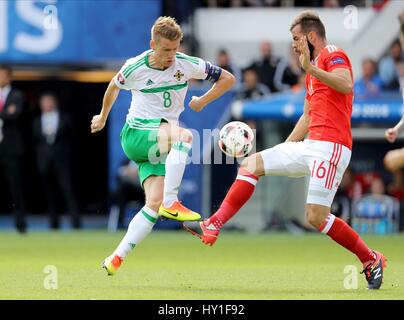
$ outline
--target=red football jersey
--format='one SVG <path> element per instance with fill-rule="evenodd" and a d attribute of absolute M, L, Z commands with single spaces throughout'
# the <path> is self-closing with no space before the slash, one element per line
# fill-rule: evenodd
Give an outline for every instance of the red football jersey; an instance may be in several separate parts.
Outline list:
<path fill-rule="evenodd" d="M 309 114 L 311 118 L 309 126 L 309 139 L 316 140 L 327 141 L 341 144 L 352 150 L 351 118 L 353 99 L 353 91 L 347 94 L 341 93 L 329 87 L 310 74 L 306 74 L 306 98 L 309 103 Z M 325 71 L 330 72 L 334 69 L 339 68 L 348 68 L 353 79 L 352 65 L 348 57 L 344 51 L 332 45 L 327 45 L 320 53 L 314 62 L 316 66 Z"/>

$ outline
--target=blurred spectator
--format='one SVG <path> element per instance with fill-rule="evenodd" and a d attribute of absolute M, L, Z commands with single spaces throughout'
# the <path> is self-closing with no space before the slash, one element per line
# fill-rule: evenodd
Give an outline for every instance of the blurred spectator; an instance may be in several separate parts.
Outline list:
<path fill-rule="evenodd" d="M 380 78 L 377 74 L 377 65 L 375 61 L 369 58 L 365 58 L 362 62 L 362 78 L 356 81 L 354 85 L 354 91 L 355 97 L 365 98 L 368 97 L 377 96 L 381 92 L 383 84 Z"/>
<path fill-rule="evenodd" d="M 117 179 L 117 185 L 116 189 L 112 192 L 111 196 L 111 200 L 112 204 L 117 206 L 119 211 L 118 218 L 118 228 L 122 229 L 127 227 L 125 224 L 125 214 L 128 203 L 132 201 L 140 202 L 139 208 L 143 206 L 145 200 L 145 196 L 142 188 L 140 184 L 138 173 L 138 167 L 133 161 L 129 161 L 125 160 L 124 162 L 118 170 Z"/>
<path fill-rule="evenodd" d="M 205 0 L 206 5 L 209 7 L 238 7 L 243 5 L 242 0 Z"/>
<path fill-rule="evenodd" d="M 188 20 L 188 19 L 192 14 L 193 9 L 197 6 L 202 4 L 202 0 L 195 0 L 191 1 L 187 0 L 174 0 L 176 1 L 168 0 L 162 0 L 161 3 L 163 15 L 168 16 L 174 17 L 180 25 Z"/>
<path fill-rule="evenodd" d="M 353 193 L 352 189 L 356 187 L 354 187 L 355 181 L 355 176 L 351 168 L 349 166 L 344 173 L 343 177 L 342 177 L 340 185 L 338 190 L 341 190 L 341 192 L 350 198 L 353 198 Z"/>
<path fill-rule="evenodd" d="M 266 95 L 271 94 L 267 87 L 263 84 L 259 82 L 259 78 L 257 72 L 253 69 L 245 69 L 243 76 L 243 82 L 241 88 L 237 94 L 237 98 L 243 100 L 260 98 Z"/>
<path fill-rule="evenodd" d="M 189 51 L 188 47 L 185 43 L 181 43 L 178 49 L 178 53 L 179 52 L 189 55 L 190 54 Z"/>
<path fill-rule="evenodd" d="M 231 59 L 228 52 L 224 49 L 220 49 L 217 54 L 217 58 L 216 65 L 222 68 L 223 69 L 228 71 L 233 74 L 236 78 L 237 82 L 241 82 L 241 73 L 238 67 L 231 62 Z"/>
<path fill-rule="evenodd" d="M 48 204 L 48 208 L 50 212 L 50 227 L 57 230 L 60 226 L 60 219 L 57 213 L 56 198 L 56 188 L 59 187 L 66 202 L 67 207 L 72 219 L 72 225 L 76 230 L 81 226 L 79 214 L 79 210 L 73 189 L 70 157 L 71 153 L 72 134 L 74 129 L 70 117 L 59 110 L 57 97 L 52 92 L 41 94 L 39 102 L 41 112 L 40 116 L 34 119 L 33 126 L 33 135 L 38 164 L 38 169 L 43 181 L 46 192 Z"/>
<path fill-rule="evenodd" d="M 389 184 L 387 188 L 388 192 L 387 193 L 391 196 L 395 198 L 399 201 L 400 201 L 399 224 L 399 229 L 400 231 L 404 231 L 404 168 L 399 169 L 392 172 L 393 176 L 393 181 Z"/>
<path fill-rule="evenodd" d="M 260 49 L 261 55 L 260 59 L 252 63 L 252 64 L 249 68 L 255 69 L 258 74 L 260 81 L 264 84 L 269 88 L 271 92 L 277 92 L 279 91 L 274 82 L 275 73 L 279 63 L 281 59 L 274 56 L 272 50 L 272 45 L 269 41 L 265 41 L 260 44 Z"/>
<path fill-rule="evenodd" d="M 368 172 L 364 172 L 355 174 L 354 191 L 355 191 L 352 195 L 353 199 L 355 200 L 362 196 L 365 193 L 369 192 L 369 191 L 374 180 L 380 179 L 380 175 L 378 172 L 374 171 L 370 171 Z"/>
<path fill-rule="evenodd" d="M 306 88 L 306 76 L 307 75 L 303 74 L 299 76 L 298 81 L 296 84 L 291 87 L 292 92 L 296 94 L 303 92 L 305 92 Z"/>
<path fill-rule="evenodd" d="M 299 56 L 295 51 L 293 48 L 292 43 L 289 48 L 289 67 L 293 73 L 299 76 L 303 74 L 304 75 L 306 74 L 302 68 L 299 60 Z"/>
<path fill-rule="evenodd" d="M 323 0 L 323 7 L 328 8 L 336 8 L 340 6 L 340 4 L 339 0 Z"/>
<path fill-rule="evenodd" d="M 297 7 L 321 7 L 322 5 L 322 0 L 294 0 L 294 6 Z"/>
<path fill-rule="evenodd" d="M 271 6 L 269 7 L 275 6 L 279 6 L 280 4 L 280 0 L 244 0 L 244 5 L 254 7 Z"/>
<path fill-rule="evenodd" d="M 399 81 L 400 88 L 403 92 L 404 88 L 404 60 L 402 60 L 398 63 L 398 67 Z"/>
<path fill-rule="evenodd" d="M 402 58 L 401 45 L 399 40 L 395 40 L 390 48 L 389 54 L 380 61 L 379 66 L 379 71 L 380 77 L 383 83 L 383 88 L 390 90 L 395 90 L 399 88 L 399 78 L 398 65 Z"/>
<path fill-rule="evenodd" d="M 19 233 L 26 233 L 25 208 L 22 179 L 23 175 L 22 170 L 23 155 L 25 148 L 23 141 L 21 129 L 21 123 L 23 112 L 23 102 L 24 100 L 22 92 L 12 88 L 11 84 L 12 80 L 12 69 L 8 66 L 4 65 L 0 65 L 0 168 L 4 173 L 11 192 L 13 207 L 15 218 L 15 225 Z"/>
<path fill-rule="evenodd" d="M 382 10 L 385 5 L 390 1 L 392 0 L 373 0 L 371 5 L 372 5 L 373 8 L 378 11 Z M 348 0 L 344 0 L 346 1 Z"/>
<path fill-rule="evenodd" d="M 377 197 L 383 195 L 385 195 L 385 185 L 383 180 L 379 177 L 373 179 L 370 186 L 369 191 L 372 195 Z"/>
<path fill-rule="evenodd" d="M 292 6 L 297 7 L 323 7 L 330 8 L 343 7 L 349 5 L 359 6 L 362 7 L 367 6 L 368 0 L 290 0 L 292 1 L 286 0 L 203 0 L 203 5 L 210 7 L 264 7 L 286 6 L 288 7 Z M 390 0 L 373 0 L 372 3 L 373 7 L 377 10 L 379 10 Z"/>
<path fill-rule="evenodd" d="M 387 191 L 388 189 L 388 194 L 396 198 L 400 201 L 404 200 L 404 169 L 401 168 L 392 172 L 393 176 L 393 180 L 388 186 Z"/>
<path fill-rule="evenodd" d="M 298 56 L 290 45 L 289 52 L 289 60 L 281 59 L 276 69 L 274 77 L 274 84 L 278 91 L 284 91 L 289 89 L 293 86 L 297 84 L 301 75 L 304 74 L 300 66 L 299 60 Z"/>
<path fill-rule="evenodd" d="M 355 182 L 354 175 L 351 169 L 348 167 L 345 172 L 341 181 L 339 188 L 338 188 L 333 202 L 331 208 L 331 213 L 345 221 L 350 224 L 351 218 L 351 214 L 352 194 Z"/>
<path fill-rule="evenodd" d="M 340 185 L 340 189 L 342 190 L 342 193 L 347 195 L 351 201 L 357 200 L 363 196 L 369 189 L 375 179 L 380 179 L 380 174 L 377 172 L 369 172 L 355 173 L 349 166 L 345 172 Z"/>
<path fill-rule="evenodd" d="M 294 6 L 297 7 L 322 7 L 329 8 L 344 7 L 348 5 L 353 5 L 357 7 L 363 7 L 367 5 L 367 0 L 294 0 Z M 386 1 L 384 0 L 373 0 L 373 2 L 376 1 Z"/>

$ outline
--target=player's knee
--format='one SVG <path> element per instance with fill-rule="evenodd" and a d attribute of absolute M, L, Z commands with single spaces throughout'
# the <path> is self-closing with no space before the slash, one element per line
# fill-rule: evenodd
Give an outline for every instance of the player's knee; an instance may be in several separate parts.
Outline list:
<path fill-rule="evenodd" d="M 244 158 L 241 163 L 240 166 L 241 168 L 246 169 L 248 168 L 249 157 L 245 158 Z"/>
<path fill-rule="evenodd" d="M 255 171 L 252 165 L 251 157 L 246 157 L 248 158 L 243 159 L 241 163 L 240 168 L 241 168 L 253 174 L 255 174 Z"/>
<path fill-rule="evenodd" d="M 190 130 L 181 128 L 181 132 L 180 135 L 179 140 L 183 142 L 192 143 L 193 137 L 193 135 L 191 131 Z"/>
<path fill-rule="evenodd" d="M 242 160 L 240 167 L 252 174 L 257 175 L 255 176 L 260 176 L 264 175 L 263 165 L 259 163 L 258 155 L 256 154 L 254 154 Z"/>
<path fill-rule="evenodd" d="M 386 169 L 390 171 L 394 171 L 395 170 L 393 158 L 394 157 L 391 151 L 389 152 L 388 152 L 384 158 L 384 165 Z"/>

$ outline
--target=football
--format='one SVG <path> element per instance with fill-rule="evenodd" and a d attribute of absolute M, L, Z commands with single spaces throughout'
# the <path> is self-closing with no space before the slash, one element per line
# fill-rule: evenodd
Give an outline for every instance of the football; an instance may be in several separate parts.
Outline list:
<path fill-rule="evenodd" d="M 246 156 L 251 151 L 253 146 L 254 134 L 252 129 L 246 124 L 237 120 L 232 122 L 228 123 L 220 130 L 219 139 L 218 143 L 221 151 L 230 157 L 235 157 L 237 158 Z"/>

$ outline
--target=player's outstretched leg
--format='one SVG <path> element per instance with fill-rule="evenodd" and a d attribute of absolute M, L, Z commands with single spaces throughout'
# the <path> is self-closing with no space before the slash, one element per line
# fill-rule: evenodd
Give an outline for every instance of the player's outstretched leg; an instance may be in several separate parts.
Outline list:
<path fill-rule="evenodd" d="M 236 179 L 227 194 L 220 207 L 209 219 L 199 222 L 185 222 L 183 225 L 184 229 L 194 235 L 200 238 L 202 242 L 208 245 L 213 245 L 217 239 L 220 231 L 227 221 L 231 219 L 250 198 L 254 191 L 259 178 L 264 172 L 262 158 L 260 154 L 255 154 L 244 160 L 239 171 Z"/>
<path fill-rule="evenodd" d="M 123 261 L 123 259 L 117 255 L 115 254 L 113 254 L 109 256 L 103 261 L 102 266 L 107 272 L 108 275 L 111 276 L 115 274 L 121 265 Z"/>
<path fill-rule="evenodd" d="M 383 280 L 383 272 L 386 265 L 386 258 L 380 253 L 370 249 L 362 239 L 346 222 L 330 213 L 326 213 L 329 209 L 328 207 L 312 204 L 307 204 L 307 212 L 308 222 L 315 227 L 321 232 L 328 235 L 333 240 L 348 250 L 355 254 L 362 263 L 364 268 L 363 272 L 367 280 L 369 289 L 379 289 Z"/>
<path fill-rule="evenodd" d="M 134 217 L 130 223 L 126 234 L 117 248 L 114 253 L 105 259 L 102 266 L 107 271 L 108 275 L 114 275 L 117 271 L 125 258 L 129 253 L 132 250 L 151 232 L 158 218 L 158 213 L 146 206 L 144 206 Z"/>
<path fill-rule="evenodd" d="M 164 151 L 169 143 L 170 141 L 172 143 L 171 148 L 165 162 L 165 168 L 166 170 L 164 184 L 164 193 L 163 202 L 158 212 L 163 217 L 180 221 L 193 221 L 200 220 L 201 218 L 200 214 L 193 211 L 184 206 L 178 199 L 178 193 L 185 169 L 187 157 L 192 145 L 192 133 L 188 130 L 174 126 L 165 123 L 161 125 L 159 132 L 159 148 Z"/>
<path fill-rule="evenodd" d="M 215 227 L 213 224 L 209 223 L 209 219 L 202 221 L 188 221 L 183 223 L 183 227 L 186 231 L 191 233 L 193 235 L 201 239 L 202 242 L 208 245 L 212 246 L 216 241 L 218 237 L 220 231 L 220 227 Z"/>

